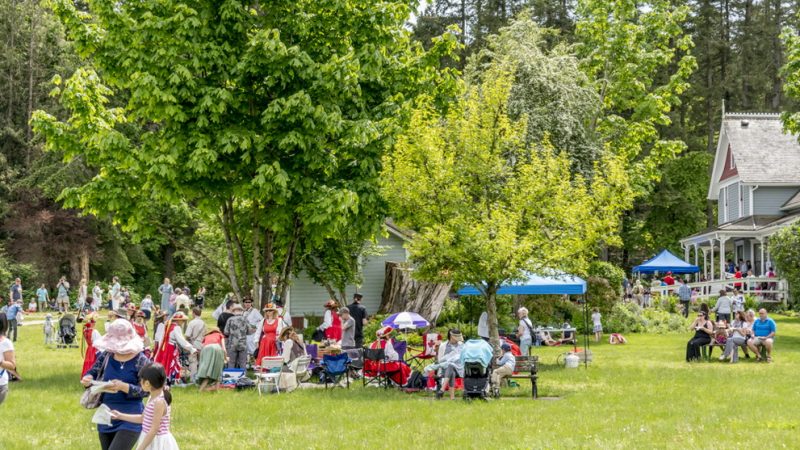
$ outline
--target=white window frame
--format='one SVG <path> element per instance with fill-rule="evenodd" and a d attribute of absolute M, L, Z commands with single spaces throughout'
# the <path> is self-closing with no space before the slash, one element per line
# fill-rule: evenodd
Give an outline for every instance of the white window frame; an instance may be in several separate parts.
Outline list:
<path fill-rule="evenodd" d="M 729 149 L 730 159 L 729 169 L 732 170 L 736 168 L 736 165 L 733 153 Z"/>
<path fill-rule="evenodd" d="M 737 183 L 739 208 L 739 213 L 738 217 L 740 218 L 744 217 L 743 202 L 743 192 L 741 183 Z"/>
<path fill-rule="evenodd" d="M 726 187 L 721 188 L 721 194 L 723 198 L 723 223 L 729 222 L 728 221 L 728 199 L 727 194 L 728 186 L 724 186 Z"/>

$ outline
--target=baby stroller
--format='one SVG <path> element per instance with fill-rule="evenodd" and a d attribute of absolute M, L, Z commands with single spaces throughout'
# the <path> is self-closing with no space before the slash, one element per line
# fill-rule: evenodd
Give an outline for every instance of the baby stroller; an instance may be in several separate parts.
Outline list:
<path fill-rule="evenodd" d="M 75 344 L 76 332 L 76 322 L 75 318 L 72 314 L 68 313 L 59 319 L 58 326 L 58 339 L 57 348 L 78 348 L 77 342 Z"/>
<path fill-rule="evenodd" d="M 488 343 L 481 339 L 473 339 L 466 341 L 462 350 L 461 358 L 464 365 L 464 382 L 463 397 L 465 400 L 473 398 L 478 398 L 486 400 L 490 376 L 490 365 L 493 354 L 492 348 Z"/>

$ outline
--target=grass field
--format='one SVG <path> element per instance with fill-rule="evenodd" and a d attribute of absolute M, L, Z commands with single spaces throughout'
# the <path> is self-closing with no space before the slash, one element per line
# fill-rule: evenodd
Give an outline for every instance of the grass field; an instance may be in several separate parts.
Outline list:
<path fill-rule="evenodd" d="M 437 401 L 427 394 L 410 394 L 356 385 L 349 390 L 312 390 L 259 397 L 255 391 L 198 393 L 192 388 L 174 390 L 172 431 L 183 449 L 295 448 L 707 448 L 800 448 L 800 389 L 796 380 L 800 363 L 800 320 L 777 316 L 779 337 L 774 364 L 743 361 L 736 365 L 718 362 L 684 363 L 684 351 L 689 335 L 630 335 L 628 346 L 611 346 L 605 343 L 593 348 L 595 361 L 588 369 L 568 370 L 554 366 L 559 349 L 538 350 L 544 365 L 540 375 L 540 395 L 559 399 L 530 400 L 528 383 L 504 391 L 504 399 L 486 402 Z M 98 448 L 96 433 L 90 421 L 92 413 L 77 404 L 82 389 L 78 382 L 81 361 L 78 350 L 45 349 L 42 343 L 41 325 L 22 326 L 17 346 L 17 363 L 25 381 L 11 384 L 8 400 L 0 407 L 0 449 L 75 449 Z"/>

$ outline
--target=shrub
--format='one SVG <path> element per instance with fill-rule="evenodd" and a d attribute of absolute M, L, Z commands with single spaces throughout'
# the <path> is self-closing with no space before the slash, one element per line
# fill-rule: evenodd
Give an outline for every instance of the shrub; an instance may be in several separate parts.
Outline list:
<path fill-rule="evenodd" d="M 634 303 L 618 303 L 614 307 L 610 316 L 604 325 L 605 329 L 610 332 L 631 333 L 647 332 L 652 333 L 663 333 L 670 332 L 685 331 L 688 325 L 687 320 L 681 315 L 671 312 L 666 309 L 654 308 L 643 309 Z"/>
<path fill-rule="evenodd" d="M 776 266 L 780 272 L 780 276 L 786 279 L 789 285 L 791 296 L 795 305 L 800 299 L 800 223 L 796 223 L 779 231 L 770 237 L 770 254 L 774 259 Z"/>
<path fill-rule="evenodd" d="M 589 265 L 588 272 L 589 277 L 600 278 L 607 280 L 611 288 L 620 296 L 622 292 L 622 285 L 625 274 L 624 270 L 611 263 L 603 261 L 594 261 Z"/>

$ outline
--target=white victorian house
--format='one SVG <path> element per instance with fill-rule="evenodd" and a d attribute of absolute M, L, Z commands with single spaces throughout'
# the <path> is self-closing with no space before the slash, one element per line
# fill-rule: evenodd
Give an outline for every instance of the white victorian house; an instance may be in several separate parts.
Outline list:
<path fill-rule="evenodd" d="M 796 136 L 784 133 L 779 115 L 760 113 L 725 113 L 722 120 L 707 199 L 717 201 L 718 225 L 680 240 L 685 252 L 686 260 L 700 266 L 706 279 L 724 279 L 726 259 L 750 261 L 755 275 L 763 276 L 772 264 L 769 252 L 769 237 L 780 229 L 800 220 L 800 145 Z"/>

